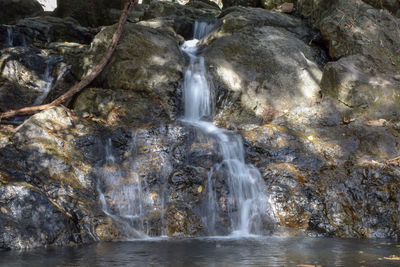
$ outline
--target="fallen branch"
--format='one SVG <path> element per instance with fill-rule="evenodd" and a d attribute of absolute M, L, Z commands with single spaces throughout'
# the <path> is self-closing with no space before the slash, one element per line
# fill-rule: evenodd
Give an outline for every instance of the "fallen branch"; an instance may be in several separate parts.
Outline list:
<path fill-rule="evenodd" d="M 126 0 L 121 16 L 119 20 L 117 28 L 112 37 L 111 42 L 105 53 L 103 57 L 93 70 L 83 79 L 72 87 L 65 93 L 50 103 L 42 105 L 30 107 L 26 107 L 21 109 L 15 110 L 11 110 L 0 114 L 0 119 L 4 119 L 11 118 L 17 116 L 27 115 L 31 115 L 54 106 L 57 106 L 63 103 L 82 90 L 87 86 L 102 72 L 104 68 L 107 64 L 115 50 L 122 33 L 125 24 L 129 15 L 139 0 Z"/>

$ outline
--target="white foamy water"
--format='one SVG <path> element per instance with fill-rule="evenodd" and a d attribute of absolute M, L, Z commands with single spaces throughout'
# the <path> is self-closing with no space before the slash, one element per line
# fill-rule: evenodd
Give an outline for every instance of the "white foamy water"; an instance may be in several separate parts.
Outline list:
<path fill-rule="evenodd" d="M 217 141 L 222 159 L 223 160 L 215 165 L 208 176 L 208 189 L 206 222 L 209 232 L 212 233 L 215 226 L 215 217 L 220 210 L 215 189 L 215 181 L 213 181 L 212 172 L 215 170 L 222 170 L 226 174 L 229 191 L 227 205 L 229 216 L 231 220 L 232 235 L 241 236 L 247 236 L 254 234 L 261 233 L 262 223 L 263 218 L 267 213 L 267 198 L 263 191 L 264 183 L 260 173 L 254 166 L 245 163 L 244 152 L 241 136 L 224 130 L 217 127 L 211 122 L 204 120 L 211 117 L 213 108 L 211 105 L 212 101 L 210 84 L 207 80 L 206 70 L 203 56 L 198 54 L 198 40 L 204 37 L 211 30 L 212 25 L 202 22 L 196 22 L 194 26 L 194 39 L 185 42 L 181 48 L 183 52 L 187 54 L 190 60 L 189 65 L 185 73 L 184 86 L 184 121 L 189 124 L 199 129 Z"/>

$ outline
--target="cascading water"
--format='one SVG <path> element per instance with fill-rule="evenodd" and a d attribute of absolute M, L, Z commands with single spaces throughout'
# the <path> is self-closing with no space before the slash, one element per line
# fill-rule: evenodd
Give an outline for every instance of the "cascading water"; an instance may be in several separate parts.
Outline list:
<path fill-rule="evenodd" d="M 43 82 L 43 83 L 40 89 L 43 93 L 37 97 L 34 102 L 34 105 L 38 105 L 42 104 L 58 80 L 60 80 L 69 69 L 70 67 L 65 64 L 59 62 L 62 62 L 62 58 L 58 57 L 50 56 L 45 61 L 46 66 L 45 71 L 42 78 Z M 57 77 L 53 77 L 53 70 L 55 69 L 58 68 L 58 72 Z"/>
<path fill-rule="evenodd" d="M 113 150 L 111 139 L 108 139 L 105 147 L 106 153 L 106 162 L 101 172 L 102 183 L 98 188 L 102 208 L 105 213 L 124 226 L 128 236 L 146 238 L 147 229 L 144 221 L 145 215 L 150 206 L 153 206 L 153 200 L 147 196 L 151 195 L 143 189 L 142 183 L 137 174 L 125 170 L 121 170 L 117 163 L 112 151 Z M 135 137 L 134 135 L 129 149 L 132 154 L 135 147 Z"/>
<path fill-rule="evenodd" d="M 13 38 L 13 30 L 9 25 L 7 28 L 7 38 L 6 42 L 8 46 L 12 47 L 14 43 Z"/>
<path fill-rule="evenodd" d="M 194 26 L 194 39 L 184 42 L 181 48 L 184 53 L 188 55 L 190 62 L 184 77 L 184 101 L 185 105 L 184 114 L 184 121 L 206 133 L 217 141 L 222 160 L 214 166 L 213 170 L 223 170 L 227 178 L 226 182 L 229 186 L 229 194 L 227 204 L 227 208 L 231 222 L 232 235 L 244 236 L 261 232 L 263 217 L 268 213 L 267 200 L 266 194 L 262 191 L 264 183 L 258 170 L 250 164 L 245 164 L 244 153 L 244 149 L 240 135 L 225 131 L 217 127 L 212 123 L 204 120 L 212 116 L 211 97 L 211 91 L 206 76 L 206 70 L 203 57 L 198 54 L 198 41 L 206 35 L 213 26 L 204 22 L 196 22 Z M 208 179 L 208 208 L 205 221 L 210 234 L 212 234 L 214 227 L 216 215 L 219 211 L 215 189 L 212 177 L 212 173 L 210 173 Z"/>
<path fill-rule="evenodd" d="M 184 76 L 184 114 L 183 122 L 198 131 L 210 143 L 217 143 L 220 161 L 212 166 L 207 176 L 207 193 L 201 208 L 196 206 L 196 211 L 202 219 L 206 229 L 205 233 L 209 235 L 222 234 L 216 231 L 217 221 L 223 213 L 223 227 L 228 229 L 231 234 L 237 236 L 245 236 L 262 233 L 263 220 L 268 213 L 267 198 L 263 191 L 264 186 L 262 178 L 259 172 L 254 166 L 245 163 L 244 150 L 240 135 L 218 128 L 211 122 L 214 108 L 213 93 L 208 80 L 203 56 L 199 55 L 198 43 L 211 29 L 213 25 L 202 22 L 196 22 L 194 26 L 194 33 L 195 39 L 184 42 L 181 49 L 189 57 L 189 64 Z M 135 148 L 137 144 L 149 141 L 142 138 L 142 133 L 138 130 L 133 133 L 130 148 L 126 153 L 130 156 L 121 158 L 119 163 L 114 156 L 112 143 L 109 138 L 105 146 L 105 163 L 100 172 L 100 180 L 98 188 L 101 204 L 104 212 L 126 229 L 126 236 L 131 237 L 147 238 L 153 236 L 165 235 L 165 231 L 169 226 L 168 222 L 171 218 L 168 208 L 175 192 L 170 192 L 168 185 L 172 169 L 165 161 L 161 161 L 159 174 L 150 178 L 141 174 L 143 155 L 142 148 Z M 222 173 L 228 194 L 222 197 L 225 203 L 221 205 L 221 192 L 217 190 L 215 173 Z M 169 156 L 158 154 L 157 158 Z"/>

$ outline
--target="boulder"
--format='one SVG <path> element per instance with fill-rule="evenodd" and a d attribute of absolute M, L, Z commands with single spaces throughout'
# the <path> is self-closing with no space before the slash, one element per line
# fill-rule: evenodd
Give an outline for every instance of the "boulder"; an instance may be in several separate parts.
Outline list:
<path fill-rule="evenodd" d="M 362 1 L 376 8 L 381 9 L 386 9 L 390 11 L 390 12 L 398 17 L 400 17 L 400 2 L 396 0 L 364 0 Z"/>
<path fill-rule="evenodd" d="M 393 71 L 388 70 L 385 66 L 380 66 L 375 62 L 369 58 L 359 54 L 342 58 L 335 62 L 330 62 L 325 66 L 321 85 L 323 94 L 332 96 L 347 106 L 354 109 L 355 114 L 361 114 L 366 117 L 366 120 L 384 119 L 391 120 L 397 120 L 399 116 L 398 112 L 400 107 L 400 74 L 397 74 Z"/>
<path fill-rule="evenodd" d="M 56 16 L 63 17 L 71 17 L 79 21 L 81 25 L 85 26 L 94 27 L 105 25 L 110 25 L 115 23 L 118 21 L 112 13 L 112 9 L 122 9 L 124 1 L 122 0 L 103 0 L 99 1 L 91 0 L 87 1 L 73 0 L 67 1 L 57 0 L 57 9 L 54 11 Z"/>
<path fill-rule="evenodd" d="M 234 6 L 255 7 L 260 7 L 261 5 L 261 1 L 259 0 L 222 0 L 223 7 L 224 9 L 227 8 Z"/>
<path fill-rule="evenodd" d="M 329 127 L 318 126 L 315 122 L 311 125 L 306 122 L 299 123 L 294 117 L 287 115 L 285 122 L 280 124 L 270 124 L 241 131 L 248 150 L 248 158 L 260 171 L 266 182 L 266 190 L 269 194 L 275 220 L 279 225 L 305 231 L 314 236 L 328 236 L 362 238 L 398 238 L 399 234 L 398 203 L 397 197 L 389 197 L 399 195 L 399 168 L 394 165 L 388 165 L 384 162 L 397 154 L 397 145 L 399 138 L 392 127 L 388 126 L 385 131 L 375 127 L 361 125 Z"/>
<path fill-rule="evenodd" d="M 71 18 L 60 18 L 48 16 L 43 16 L 39 17 L 33 17 L 19 20 L 16 25 L 0 25 L 0 42 L 2 47 L 25 46 L 31 45 L 42 48 L 49 42 L 71 42 L 85 44 L 90 44 L 94 36 L 98 31 L 90 29 L 80 26 L 78 22 Z"/>
<path fill-rule="evenodd" d="M 2 70 L 0 74 L 2 79 L 7 81 L 6 86 L 2 86 L 2 95 L 4 98 L 0 101 L 10 100 L 23 92 L 20 99 L 14 99 L 17 101 L 8 103 L 5 107 L 22 107 L 27 103 L 34 105 L 41 104 L 47 97 L 52 89 L 60 86 L 70 68 L 63 62 L 62 57 L 55 55 L 49 55 L 49 51 L 30 47 L 16 47 L 2 50 L 2 54 L 0 60 L 0 65 Z M 12 92 L 11 90 L 15 89 L 15 95 L 8 95 Z"/>
<path fill-rule="evenodd" d="M 0 216 L 2 231 L 0 246 L 4 248 L 28 248 L 52 245 L 66 245 L 88 243 L 99 239 L 94 229 L 104 224 L 109 224 L 97 201 L 96 183 L 91 177 L 92 167 L 99 158 L 94 152 L 96 148 L 101 148 L 99 140 L 94 137 L 95 127 L 87 122 L 73 120 L 63 108 L 55 107 L 35 115 L 26 121 L 9 137 L 10 143 L 0 149 L 0 170 L 2 182 L 0 186 L 1 194 L 1 211 Z"/>
<path fill-rule="evenodd" d="M 169 114 L 168 103 L 163 103 L 161 99 L 151 97 L 129 90 L 115 89 L 115 90 L 95 88 L 85 89 L 77 98 L 74 104 L 74 110 L 79 114 L 83 116 L 94 116 L 99 119 L 101 119 L 111 125 L 121 125 L 135 127 L 142 126 L 146 124 L 163 122 L 168 121 L 172 114 Z"/>
<path fill-rule="evenodd" d="M 218 28 L 201 42 L 208 45 L 204 50 L 205 58 L 210 73 L 216 87 L 217 111 L 216 122 L 228 126 L 239 126 L 246 124 L 258 124 L 270 121 L 281 114 L 286 110 L 299 105 L 308 106 L 316 102 L 319 96 L 319 85 L 322 74 L 319 53 L 301 39 L 308 39 L 304 26 L 293 18 L 286 15 L 259 9 L 234 8 L 224 11 L 219 19 Z"/>
<path fill-rule="evenodd" d="M 261 0 L 261 5 L 266 9 L 275 9 L 280 7 L 280 6 L 288 6 L 288 4 L 291 4 L 293 10 L 293 4 L 296 4 L 297 0 Z M 290 12 L 285 12 L 281 11 L 284 13 L 292 13 Z M 285 10 L 288 10 L 287 7 L 286 8 Z"/>
<path fill-rule="evenodd" d="M 152 1 L 142 17 L 139 19 L 144 20 L 140 23 L 150 23 L 154 25 L 158 25 L 157 28 L 164 28 L 168 27 L 173 29 L 178 34 L 182 36 L 186 39 L 192 39 L 193 35 L 193 25 L 196 20 L 211 22 L 215 21 L 215 17 L 220 11 L 216 7 L 208 4 L 202 5 L 200 9 L 195 6 L 205 2 L 197 1 L 191 2 L 187 5 L 181 5 L 176 3 L 172 3 L 159 1 Z"/>
<path fill-rule="evenodd" d="M 398 72 L 400 44 L 397 26 L 400 22 L 397 18 L 384 9 L 379 10 L 364 2 L 374 4 L 369 1 L 362 1 L 358 0 L 350 1 L 335 0 L 337 1 L 312 1 L 312 12 L 307 12 L 315 21 L 320 30 L 323 37 L 329 48 L 329 53 L 332 58 L 339 61 L 329 63 L 325 68 L 321 85 L 323 95 L 333 96 L 346 105 L 352 108 L 353 117 L 363 116 L 367 120 L 380 118 L 393 119 L 397 118 L 398 100 L 398 92 L 400 77 Z M 299 2 L 305 4 L 307 0 Z"/>
<path fill-rule="evenodd" d="M 42 6 L 35 0 L 2 0 L 0 3 L 0 24 L 11 24 L 22 18 L 33 16 L 39 14 L 43 12 Z"/>
<path fill-rule="evenodd" d="M 94 86 L 98 85 L 104 88 L 115 89 L 121 89 L 134 91 L 150 97 L 161 99 L 162 103 L 168 103 L 170 112 L 172 112 L 173 106 L 171 99 L 179 95 L 179 84 L 182 78 L 182 72 L 185 64 L 185 60 L 179 48 L 178 41 L 168 32 L 159 29 L 155 29 L 131 23 L 127 23 L 118 45 L 109 63 L 100 75 L 95 79 Z M 83 59 L 83 66 L 86 72 L 90 71 L 97 63 L 103 55 L 115 30 L 115 26 L 110 26 L 103 29 L 95 38 L 88 53 Z"/>

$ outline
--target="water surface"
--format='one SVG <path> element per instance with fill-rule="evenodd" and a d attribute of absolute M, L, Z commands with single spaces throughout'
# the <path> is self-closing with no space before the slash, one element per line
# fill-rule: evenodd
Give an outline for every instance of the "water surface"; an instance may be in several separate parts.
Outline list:
<path fill-rule="evenodd" d="M 262 238 L 210 238 L 173 240 L 169 239 L 163 239 L 120 242 L 103 242 L 75 248 L 60 248 L 38 249 L 26 251 L 6 251 L 0 252 L 0 266 L 147 266 L 266 266 L 293 266 L 302 265 L 343 266 L 400 266 L 400 261 L 395 261 L 383 259 L 392 255 L 400 256 L 400 244 L 392 241 L 318 238 L 294 238 L 264 237 Z"/>

